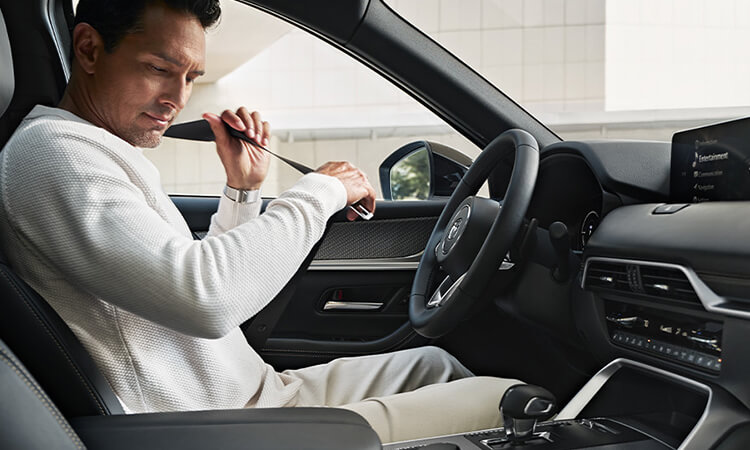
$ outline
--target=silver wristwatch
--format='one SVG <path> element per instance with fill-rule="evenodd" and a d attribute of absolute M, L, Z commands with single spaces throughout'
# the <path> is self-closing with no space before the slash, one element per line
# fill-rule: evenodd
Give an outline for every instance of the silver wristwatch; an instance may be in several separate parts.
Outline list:
<path fill-rule="evenodd" d="M 252 203 L 258 201 L 260 197 L 260 190 L 246 190 L 236 189 L 229 186 L 225 185 L 223 192 L 226 197 L 233 201 L 237 203 Z"/>

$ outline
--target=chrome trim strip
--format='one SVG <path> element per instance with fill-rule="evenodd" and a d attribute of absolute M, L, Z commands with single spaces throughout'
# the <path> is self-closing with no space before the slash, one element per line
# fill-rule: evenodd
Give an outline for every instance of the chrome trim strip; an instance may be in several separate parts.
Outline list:
<path fill-rule="evenodd" d="M 697 423 L 679 447 L 680 450 L 699 448 L 698 443 L 694 445 L 692 441 L 700 433 L 709 433 L 702 429 L 707 418 L 712 410 L 716 408 L 713 402 L 713 391 L 709 386 L 691 379 L 639 362 L 623 358 L 619 358 L 612 361 L 593 376 L 563 409 L 554 420 L 571 420 L 576 418 L 584 408 L 615 373 L 623 367 L 632 367 L 657 374 L 664 377 L 669 378 L 685 385 L 691 386 L 707 393 L 708 397 L 705 408 Z"/>
<path fill-rule="evenodd" d="M 555 420 L 571 420 L 577 417 L 577 416 L 609 379 L 616 372 L 622 367 L 620 363 L 621 359 L 617 359 L 608 364 L 593 376 L 566 405 L 556 416 Z"/>
<path fill-rule="evenodd" d="M 342 310 L 355 311 L 353 310 L 363 311 L 378 310 L 383 306 L 383 302 L 361 302 L 339 301 L 328 301 L 324 304 L 323 311 L 338 310 Z"/>
<path fill-rule="evenodd" d="M 431 299 L 427 302 L 426 306 L 428 309 L 430 308 L 442 306 L 443 303 L 451 298 L 451 297 L 459 287 L 463 281 L 467 273 L 464 273 L 454 282 L 447 289 L 443 295 L 442 290 L 445 284 L 451 280 L 450 276 L 447 276 L 441 283 L 432 295 Z"/>
<path fill-rule="evenodd" d="M 313 260 L 307 270 L 321 271 L 332 270 L 330 271 L 353 270 L 417 270 L 423 252 L 414 255 L 398 258 L 379 258 L 367 259 Z M 498 269 L 500 271 L 505 271 L 513 268 L 516 264 L 509 260 L 509 253 Z"/>
<path fill-rule="evenodd" d="M 742 311 L 729 308 L 721 305 L 728 303 L 728 299 L 720 296 L 711 290 L 699 277 L 695 271 L 690 268 L 675 264 L 649 261 L 600 257 L 590 257 L 586 261 L 581 282 L 581 288 L 585 289 L 586 276 L 590 265 L 593 262 L 618 263 L 667 268 L 681 271 L 685 275 L 698 297 L 703 306 L 707 311 L 746 319 L 750 319 L 750 311 Z"/>
<path fill-rule="evenodd" d="M 61 38 L 60 40 L 61 33 L 54 19 L 55 15 L 55 8 L 57 4 L 57 0 L 46 0 L 46 23 L 48 31 L 54 42 L 66 80 L 70 79 L 71 72 L 69 60 L 69 55 L 67 55 L 63 46 Z"/>
<path fill-rule="evenodd" d="M 418 267 L 423 251 L 413 255 L 404 257 L 390 258 L 355 259 L 323 260 L 313 260 L 308 270 L 399 270 L 414 270 Z"/>
<path fill-rule="evenodd" d="M 416 270 L 418 266 L 418 262 L 381 261 L 375 260 L 335 260 L 313 261 L 308 270 L 320 271 L 331 270 Z"/>

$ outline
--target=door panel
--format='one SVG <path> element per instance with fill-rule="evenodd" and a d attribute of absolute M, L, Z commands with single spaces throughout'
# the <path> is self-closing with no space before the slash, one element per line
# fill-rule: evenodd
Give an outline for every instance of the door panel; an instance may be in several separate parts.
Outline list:
<path fill-rule="evenodd" d="M 266 360 L 278 369 L 299 367 L 322 362 L 341 356 L 365 354 L 388 351 L 424 343 L 411 329 L 408 322 L 408 298 L 413 277 L 420 257 L 436 221 L 444 206 L 445 201 L 380 201 L 373 220 L 348 222 L 342 211 L 333 217 L 331 225 L 308 270 L 299 278 L 287 307 L 273 327 L 268 340 L 258 350 Z M 173 200 L 198 239 L 206 235 L 211 216 L 218 206 L 218 197 L 172 196 Z M 249 337 L 257 328 L 270 326 L 264 321 L 256 323 L 251 319 L 242 328 Z"/>

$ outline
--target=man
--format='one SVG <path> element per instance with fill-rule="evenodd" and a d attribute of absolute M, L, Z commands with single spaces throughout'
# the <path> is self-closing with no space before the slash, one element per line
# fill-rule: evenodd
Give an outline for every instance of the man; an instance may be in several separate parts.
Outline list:
<path fill-rule="evenodd" d="M 268 155 L 227 134 L 224 123 L 267 145 L 270 126 L 245 108 L 204 115 L 216 135 L 216 149 L 227 174 L 227 188 L 204 241 L 194 241 L 183 218 L 160 186 L 159 173 L 138 148 L 156 146 L 189 98 L 193 81 L 205 71 L 205 29 L 219 20 L 219 0 L 80 0 L 73 36 L 73 67 L 70 82 L 58 108 L 37 106 L 19 127 L 0 155 L 0 228 L 3 250 L 16 271 L 52 305 L 90 352 L 128 412 L 142 412 L 250 407 L 343 406 L 363 415 L 386 442 L 498 425 L 497 400 L 512 381 L 473 376 L 447 352 L 431 347 L 381 355 L 339 359 L 325 365 L 277 373 L 252 350 L 238 326 L 266 306 L 290 278 L 322 234 L 329 216 L 357 200 L 373 211 L 375 192 L 363 173 L 346 162 L 332 162 L 307 175 L 270 204 L 261 216 L 257 193 L 268 171 Z"/>

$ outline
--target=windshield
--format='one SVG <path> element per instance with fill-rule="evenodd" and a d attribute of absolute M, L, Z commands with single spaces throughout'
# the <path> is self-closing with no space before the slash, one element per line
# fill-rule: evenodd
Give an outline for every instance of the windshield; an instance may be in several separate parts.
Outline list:
<path fill-rule="evenodd" d="M 633 0 L 387 0 L 389 6 L 462 60 L 565 139 L 620 138 L 670 140 L 674 131 L 750 114 L 750 90 L 746 81 L 750 75 L 750 62 L 744 57 L 750 36 L 750 0 L 711 1 Z"/>

